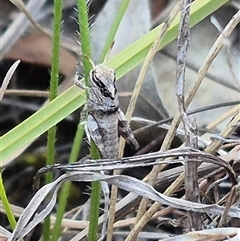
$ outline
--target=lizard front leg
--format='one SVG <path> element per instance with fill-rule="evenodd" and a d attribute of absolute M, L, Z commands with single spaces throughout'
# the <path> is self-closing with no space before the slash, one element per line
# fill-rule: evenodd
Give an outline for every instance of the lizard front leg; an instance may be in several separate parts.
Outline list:
<path fill-rule="evenodd" d="M 102 158 L 107 158 L 107 154 L 105 149 L 105 145 L 104 145 L 102 136 L 101 129 L 98 124 L 94 118 L 91 114 L 88 114 L 87 121 L 87 125 L 86 123 L 87 129 L 86 127 L 86 132 L 89 142 L 92 140 L 94 142 L 100 153 Z"/>
<path fill-rule="evenodd" d="M 132 132 L 130 127 L 128 125 L 126 118 L 124 114 L 119 107 L 118 112 L 118 130 L 119 132 L 129 144 L 133 146 L 135 149 L 136 151 L 139 147 L 139 145 Z"/>
<path fill-rule="evenodd" d="M 85 80 L 77 73 L 79 70 L 79 66 L 77 66 L 77 71 L 74 78 L 74 84 L 80 88 L 86 90 L 90 89 L 89 88 L 89 87 L 86 86 L 83 80 Z"/>

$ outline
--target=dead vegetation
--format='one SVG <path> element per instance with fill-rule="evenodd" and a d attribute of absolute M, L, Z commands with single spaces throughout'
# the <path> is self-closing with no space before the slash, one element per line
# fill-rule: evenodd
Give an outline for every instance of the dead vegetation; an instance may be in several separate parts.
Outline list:
<path fill-rule="evenodd" d="M 79 118 L 79 111 L 58 124 L 56 151 L 56 162 L 61 164 L 50 168 L 44 168 L 46 156 L 46 136 L 42 135 L 24 151 L 20 153 L 4 167 L 3 176 L 4 186 L 14 215 L 20 218 L 18 225 L 9 240 L 19 240 L 28 235 L 31 240 L 40 240 L 42 227 L 38 225 L 51 212 L 51 223 L 54 224 L 58 190 L 67 179 L 73 182 L 69 196 L 67 209 L 62 224 L 62 240 L 85 240 L 88 232 L 87 214 L 90 181 L 101 180 L 113 185 L 110 200 L 105 187 L 101 209 L 100 228 L 108 223 L 107 231 L 103 229 L 106 240 L 240 240 L 240 200 L 239 196 L 240 150 L 239 61 L 239 32 L 240 12 L 238 2 L 234 1 L 224 6 L 213 15 L 222 29 L 215 27 L 208 18 L 189 32 L 188 19 L 189 1 L 184 1 L 185 7 L 182 15 L 178 41 L 171 44 L 161 51 L 148 56 L 144 66 L 148 65 L 154 57 L 151 69 L 145 72 L 138 67 L 119 81 L 120 99 L 121 107 L 129 118 L 133 115 L 131 124 L 135 131 L 135 135 L 141 146 L 136 154 L 126 145 L 123 159 L 88 161 L 71 166 L 67 164 L 68 159 Z M 51 61 L 51 31 L 52 5 L 46 1 L 40 1 L 37 8 L 35 1 L 31 0 L 26 4 L 31 15 L 26 18 L 9 2 L 2 0 L 1 35 L 1 80 L 5 79 L 1 88 L 1 136 L 35 112 L 46 102 L 48 96 L 49 72 Z M 147 2 L 142 5 L 131 3 L 116 38 L 116 42 L 111 54 L 114 55 L 149 31 L 151 25 L 155 25 L 170 15 L 168 21 L 173 17 L 176 1 L 167 2 L 162 0 L 158 12 L 155 1 L 149 2 L 152 9 L 152 22 Z M 73 82 L 79 45 L 75 40 L 77 33 L 76 13 L 73 1 L 65 1 L 60 67 L 61 78 L 60 93 L 64 92 Z M 98 59 L 99 49 L 106 34 L 100 26 L 110 21 L 116 7 L 108 2 L 97 7 L 100 1 L 92 1 L 89 14 L 95 22 L 92 27 L 93 53 Z M 1 206 L 1 240 L 6 240 L 10 235 L 7 230 L 11 231 L 4 210 Z M 56 180 L 49 185 L 43 185 L 41 172 L 54 171 Z M 4 79 L 13 62 L 19 59 L 22 60 L 15 72 L 11 70 L 9 75 Z M 129 111 L 129 99 L 139 91 L 140 95 Z M 85 142 L 79 153 L 79 159 L 89 153 Z M 34 177 L 40 168 L 35 184 L 43 187 L 36 192 L 32 189 Z M 214 108 L 210 106 L 217 105 L 230 105 L 224 108 Z M 141 83 L 139 89 L 134 88 L 136 82 Z M 200 114 L 194 114 L 199 107 Z M 120 188 L 117 193 L 113 186 Z M 165 22 L 166 30 L 170 22 Z M 97 172 L 104 171 L 108 174 L 101 174 Z M 105 10 L 110 14 L 106 18 Z M 111 208 L 108 215 L 108 204 Z M 20 11 L 24 11 L 20 3 Z M 126 38 L 126 32 L 131 34 Z"/>

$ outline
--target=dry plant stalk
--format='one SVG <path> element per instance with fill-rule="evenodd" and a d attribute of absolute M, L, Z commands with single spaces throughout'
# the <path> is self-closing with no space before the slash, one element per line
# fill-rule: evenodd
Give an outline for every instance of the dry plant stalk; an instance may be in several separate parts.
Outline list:
<path fill-rule="evenodd" d="M 7 30 L 2 36 L 0 39 L 1 45 L 1 51 L 2 59 L 12 47 L 20 38 L 26 30 L 29 25 L 29 21 L 26 21 L 26 17 L 37 30 L 45 33 L 46 34 L 39 25 L 35 22 L 31 16 L 32 15 L 33 16 L 38 14 L 42 7 L 46 2 L 46 0 L 39 0 L 37 5 L 35 0 L 30 0 L 25 7 L 22 1 L 18 0 L 12 0 L 11 2 L 16 6 L 19 8 L 22 13 L 19 13 L 18 15 Z"/>
<path fill-rule="evenodd" d="M 6 75 L 0 88 L 0 101 L 1 101 L 8 86 L 12 77 L 12 76 L 14 73 L 20 62 L 20 60 L 18 60 L 13 63 L 13 64 L 9 69 Z"/>
<path fill-rule="evenodd" d="M 176 94 L 178 102 L 179 113 L 181 114 L 182 121 L 185 133 L 185 145 L 188 147 L 197 148 L 196 129 L 192 124 L 187 114 L 187 110 L 185 104 L 185 98 L 184 94 L 185 84 L 186 57 L 190 39 L 190 35 L 189 18 L 190 12 L 191 0 L 184 0 L 182 7 L 179 29 L 179 35 L 177 43 L 178 50 L 177 51 L 177 73 Z M 198 183 L 197 171 L 198 163 L 192 162 L 187 156 L 185 167 L 185 193 L 186 199 L 192 201 L 199 202 L 200 194 Z M 188 216 L 189 228 L 195 230 L 201 230 L 201 217 L 199 214 L 192 212 L 188 212 Z"/>

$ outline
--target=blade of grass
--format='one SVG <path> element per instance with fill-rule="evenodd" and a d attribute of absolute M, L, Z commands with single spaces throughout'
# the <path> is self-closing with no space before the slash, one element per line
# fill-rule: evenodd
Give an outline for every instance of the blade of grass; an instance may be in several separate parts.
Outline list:
<path fill-rule="evenodd" d="M 83 58 L 83 62 L 85 77 L 85 85 L 88 86 L 89 73 L 92 67 L 91 63 L 90 63 L 89 59 L 91 59 L 91 51 L 90 38 L 88 18 L 88 13 L 87 4 L 85 0 L 78 0 L 78 11 L 79 27 L 79 31 L 81 38 L 80 40 L 81 44 Z M 53 230 L 53 236 L 52 240 L 57 241 L 60 235 L 61 229 L 61 224 L 65 209 L 69 192 L 70 186 L 69 182 L 63 185 L 60 195 L 56 220 Z M 74 142 L 74 146 L 71 153 L 71 162 L 75 162 L 77 159 L 77 154 L 79 150 L 84 132 L 84 128 L 79 123 Z M 89 236 L 89 240 L 96 240 L 97 236 L 91 234 L 98 234 L 96 232 L 92 232 L 92 230 L 96 230 L 99 213 L 98 209 L 93 210 L 91 207 L 90 222 L 90 227 L 91 233 Z M 100 199 L 100 184 L 97 182 L 92 185 L 91 206 L 99 207 Z M 99 159 L 100 156 L 97 149 L 96 149 L 94 144 L 91 141 L 91 154 L 92 158 Z"/>
<path fill-rule="evenodd" d="M 160 44 L 168 28 L 174 20 L 179 13 L 183 3 L 184 2 L 179 0 L 172 9 L 161 30 L 158 37 L 157 37 L 149 51 L 144 62 L 136 82 L 136 89 L 137 85 L 139 87 L 142 85 L 143 81 L 151 62 L 153 58 L 157 52 L 157 48 Z M 138 91 L 134 89 L 133 95 L 132 96 L 130 100 L 129 106 L 126 113 L 126 117 L 129 121 L 133 113 L 134 108 L 136 104 L 137 99 L 136 99 L 140 91 L 140 89 L 138 89 Z M 150 200 L 143 198 L 139 206 L 139 208 L 137 216 L 135 222 L 136 223 L 140 220 L 141 216 L 146 212 L 146 210 Z M 153 186 L 155 179 L 153 176 L 153 179 L 149 178 L 149 184 Z"/>
<path fill-rule="evenodd" d="M 89 59 L 85 58 L 83 58 L 83 63 L 85 75 L 85 83 L 87 87 L 88 85 L 89 73 L 92 68 L 91 64 L 88 60 L 91 59 L 91 45 L 89 28 L 88 17 L 88 11 L 87 4 L 85 0 L 78 0 L 78 8 L 79 16 L 78 14 L 79 22 L 79 27 L 81 39 L 82 54 L 83 56 L 87 56 Z M 92 184 L 91 195 L 91 204 L 89 220 L 89 230 L 88 239 L 89 241 L 93 241 L 97 240 L 97 232 L 99 212 L 100 199 L 101 189 L 100 182 L 93 182 Z M 94 159 L 98 159 L 100 158 L 100 154 L 93 141 L 91 141 L 90 150 L 91 158 Z"/>
<path fill-rule="evenodd" d="M 84 69 L 85 85 L 88 86 L 89 73 L 92 68 L 92 66 L 89 60 L 91 59 L 91 45 L 89 29 L 88 14 L 87 4 L 86 1 L 82 0 L 78 0 L 77 5 L 78 3 L 78 14 L 79 28 L 81 47 L 83 59 L 82 60 Z"/>
<path fill-rule="evenodd" d="M 99 181 L 96 181 L 91 183 L 91 187 L 90 206 L 89 224 L 88 241 L 96 241 L 98 236 L 98 227 L 99 209 L 100 205 L 101 189 L 101 185 Z M 91 158 L 94 159 L 100 159 L 100 156 L 97 148 L 93 142 L 92 140 L 91 142 Z"/>
<path fill-rule="evenodd" d="M 51 69 L 50 88 L 50 101 L 54 100 L 57 96 L 58 87 L 59 69 L 60 44 L 61 27 L 62 11 L 62 0 L 57 0 L 55 1 L 54 2 L 54 14 L 53 29 L 53 33 L 52 46 L 53 44 L 52 53 Z M 47 165 L 51 165 L 54 164 L 55 151 L 56 131 L 56 126 L 53 126 L 48 132 L 47 154 Z M 48 184 L 50 182 L 52 181 L 52 177 L 49 172 L 46 176 L 46 180 Z"/>
<path fill-rule="evenodd" d="M 104 60 L 114 41 L 114 39 L 121 21 L 123 17 L 128 5 L 129 5 L 130 0 L 123 0 L 121 3 L 117 12 L 117 14 L 113 22 L 108 35 L 105 43 L 101 54 L 100 57 L 99 61 L 101 64 Z"/>
<path fill-rule="evenodd" d="M 76 86 L 72 86 L 66 91 L 27 119 L 0 138 L 1 148 L 0 152 L 1 154 L 1 165 L 3 166 L 7 164 L 8 160 L 13 156 L 15 152 L 22 148 L 27 144 L 28 144 L 42 134 L 51 127 L 56 124 L 81 106 L 85 103 L 85 93 Z"/>
<path fill-rule="evenodd" d="M 14 229 L 16 225 L 16 221 L 12 211 L 10 207 L 10 205 L 8 201 L 8 200 L 5 190 L 2 178 L 2 169 L 0 172 L 0 199 L 2 200 L 3 206 L 9 222 L 12 229 L 12 230 Z"/>
<path fill-rule="evenodd" d="M 58 211 L 57 209 L 56 219 L 53 230 L 53 236 L 52 240 L 58 240 L 59 236 L 60 236 L 61 228 L 62 221 L 66 206 L 70 188 L 71 185 L 70 182 L 65 182 L 67 183 L 64 183 L 59 196 Z M 79 149 L 80 149 L 84 133 L 84 127 L 85 123 L 80 123 L 77 130 L 76 135 L 74 139 L 73 146 L 70 154 L 69 163 L 73 163 L 77 161 Z"/>
<path fill-rule="evenodd" d="M 59 69 L 60 44 L 61 27 L 62 15 L 62 0 L 55 0 L 54 3 L 54 11 L 53 28 L 52 51 L 51 69 L 50 90 L 50 101 L 54 100 L 57 96 L 58 87 Z M 55 161 L 55 153 L 56 131 L 56 127 L 55 125 L 48 130 L 47 149 L 47 157 L 46 164 L 49 165 L 53 165 Z M 45 218 L 43 225 L 43 240 L 48 241 L 49 241 L 51 231 L 50 228 L 51 221 L 50 220 L 50 215 Z M 53 174 L 49 172 L 45 174 L 46 179 L 46 183 L 50 183 L 53 179 Z"/>

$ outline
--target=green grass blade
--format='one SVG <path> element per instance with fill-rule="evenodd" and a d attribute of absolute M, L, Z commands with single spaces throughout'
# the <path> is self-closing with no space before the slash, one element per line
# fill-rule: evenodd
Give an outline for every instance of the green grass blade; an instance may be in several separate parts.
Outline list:
<path fill-rule="evenodd" d="M 89 31 L 88 14 L 87 4 L 85 0 L 78 0 L 78 15 L 80 38 L 81 46 L 82 50 L 84 71 L 85 81 L 85 85 L 89 85 L 88 84 L 89 73 L 92 67 L 91 62 L 90 64 L 89 59 L 91 59 L 91 54 L 90 35 Z M 57 241 L 60 235 L 61 231 L 61 227 L 62 219 L 64 214 L 70 187 L 70 183 L 68 182 L 63 185 L 63 186 L 60 194 L 58 208 L 56 216 L 56 221 L 53 230 L 53 236 L 52 241 Z M 78 128 L 77 131 L 76 136 L 78 136 L 82 137 L 83 131 L 82 133 L 82 129 Z M 80 140 L 75 139 L 74 144 L 79 145 Z M 74 155 L 76 156 L 77 151 L 75 147 L 74 149 L 75 151 Z"/>
<path fill-rule="evenodd" d="M 45 132 L 51 127 L 55 125 L 60 121 L 77 109 L 84 104 L 86 99 L 84 91 L 75 86 L 72 86 L 66 91 L 51 102 L 44 106 L 44 107 L 17 126 L 1 137 L 0 141 L 1 145 L 1 156 L 2 160 L 1 164 L 4 166 L 9 158 L 13 157 L 14 153 L 19 150 L 32 141 Z"/>
<path fill-rule="evenodd" d="M 88 12 L 87 5 L 86 1 L 82 0 L 78 0 L 78 13 L 79 27 L 80 39 L 83 59 L 82 60 L 84 69 L 85 83 L 87 87 L 88 85 L 88 83 L 89 73 L 92 68 L 92 66 L 90 62 L 89 63 L 89 59 L 91 59 L 91 45 L 89 27 L 88 16 Z"/>
<path fill-rule="evenodd" d="M 16 221 L 12 211 L 10 207 L 10 204 L 9 204 L 7 196 L 5 190 L 2 178 L 2 170 L 0 170 L 0 199 L 2 200 L 3 206 L 9 222 L 12 229 L 12 230 L 14 229 L 16 225 Z"/>
<path fill-rule="evenodd" d="M 54 100 L 57 96 L 58 89 L 59 69 L 60 46 L 61 27 L 62 15 L 62 0 L 55 0 L 54 3 L 54 13 L 53 26 L 52 53 L 51 68 L 50 91 L 50 101 Z M 55 161 L 55 149 L 56 135 L 57 129 L 55 125 L 48 130 L 47 149 L 47 157 L 46 164 L 49 165 L 53 165 Z M 43 240 L 48 241 L 49 241 L 51 232 L 50 227 L 50 216 L 47 216 L 44 221 L 43 226 Z M 46 183 L 50 183 L 53 179 L 53 175 L 51 172 L 47 173 L 46 174 Z"/>
<path fill-rule="evenodd" d="M 88 17 L 88 13 L 87 4 L 85 0 L 78 0 L 79 23 L 80 32 L 81 40 L 82 53 L 83 57 L 83 62 L 85 77 L 85 83 L 88 87 L 89 72 L 91 71 L 92 67 L 90 62 L 89 61 L 91 58 L 91 45 L 89 28 Z M 88 239 L 89 241 L 93 241 L 97 240 L 97 234 L 96 229 L 98 225 L 99 210 L 100 198 L 100 193 L 101 189 L 100 182 L 94 182 L 93 184 L 92 182 L 91 197 L 91 203 L 90 214 L 89 223 L 90 221 L 89 228 L 89 232 Z M 91 147 L 90 151 L 91 157 L 92 159 L 96 159 L 100 158 L 99 152 L 92 140 L 91 143 Z M 85 58 L 85 57 L 86 56 L 90 59 Z"/>
<path fill-rule="evenodd" d="M 92 188 L 91 195 L 91 204 L 89 222 L 88 241 L 96 241 L 98 236 L 98 224 L 99 212 L 99 208 L 101 193 L 101 185 L 99 181 L 94 181 L 96 182 L 92 182 L 91 187 Z M 98 203 L 98 205 L 95 205 L 95 203 Z"/>
<path fill-rule="evenodd" d="M 99 62 L 101 63 L 105 60 L 106 56 L 112 45 L 114 41 L 115 36 L 119 27 L 121 21 L 123 17 L 128 5 L 129 5 L 130 0 L 122 0 L 122 1 L 119 8 L 117 12 L 117 14 L 113 22 L 111 27 L 107 38 L 101 54 L 100 57 Z"/>

